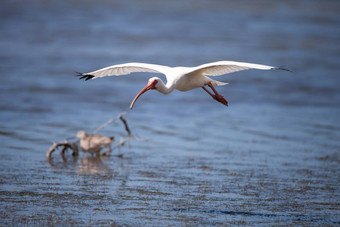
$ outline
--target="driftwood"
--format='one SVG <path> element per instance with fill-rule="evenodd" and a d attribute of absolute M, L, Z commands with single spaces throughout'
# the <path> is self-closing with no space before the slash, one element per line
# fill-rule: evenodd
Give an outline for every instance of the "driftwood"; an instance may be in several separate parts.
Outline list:
<path fill-rule="evenodd" d="M 123 112 L 113 119 L 110 120 L 99 127 L 93 132 L 94 133 L 87 136 L 98 137 L 100 136 L 96 135 L 98 132 L 108 125 L 112 123 L 118 119 L 120 119 L 124 125 L 126 131 L 129 137 L 125 138 L 121 138 L 120 142 L 111 149 L 111 146 L 102 146 L 105 147 L 109 147 L 109 151 L 102 153 L 104 154 L 99 154 L 100 149 L 96 152 L 94 152 L 98 155 L 104 156 L 108 156 L 110 155 L 112 150 L 124 145 L 129 141 L 135 137 L 132 135 L 131 131 L 128 126 L 127 121 L 124 117 L 122 116 L 126 114 L 126 112 Z M 78 141 L 74 142 L 70 142 L 66 140 L 64 141 L 56 143 L 55 141 L 46 154 L 46 156 L 48 160 L 52 159 L 52 153 L 56 150 L 61 147 L 62 148 L 61 153 L 62 158 L 65 160 L 65 151 L 68 149 L 74 150 L 73 151 L 72 155 L 77 157 L 78 153 L 78 147 L 77 145 Z"/>
<path fill-rule="evenodd" d="M 102 129 L 109 124 L 113 122 L 118 119 L 120 119 L 124 125 L 125 127 L 126 132 L 128 133 L 128 137 L 125 139 L 121 139 L 119 143 L 112 148 L 112 150 L 113 150 L 119 147 L 123 146 L 129 141 L 133 138 L 131 131 L 128 126 L 127 121 L 124 117 L 122 116 L 126 114 L 126 112 L 124 112 L 120 114 L 115 118 L 105 123 L 94 131 L 94 135 L 96 133 Z M 109 155 L 111 154 L 111 150 L 109 150 L 109 152 L 102 154 L 105 155 Z"/>
<path fill-rule="evenodd" d="M 123 123 L 125 127 L 125 129 L 127 132 L 129 137 L 133 136 L 132 135 L 130 130 L 127 124 L 126 118 L 125 120 L 121 114 L 119 117 L 120 119 Z"/>
<path fill-rule="evenodd" d="M 113 147 L 113 149 L 114 149 L 121 146 L 125 145 L 126 142 L 130 141 L 133 137 L 127 123 L 127 120 L 123 118 L 123 115 L 120 115 L 119 118 L 123 123 L 128 134 L 128 138 L 126 139 L 121 139 L 121 140 L 118 144 Z"/>
<path fill-rule="evenodd" d="M 121 141 L 111 149 L 109 151 L 102 154 L 103 155 L 109 156 L 113 150 L 119 147 L 124 146 L 126 142 L 130 141 L 133 137 L 132 138 L 132 134 L 128 126 L 127 121 L 124 117 L 122 116 L 126 114 L 126 112 L 124 112 L 120 114 L 115 118 L 111 120 L 110 120 L 102 125 L 93 132 L 93 134 L 97 133 L 98 132 L 106 126 L 112 123 L 118 119 L 120 119 L 124 125 L 125 127 L 125 129 L 128 134 L 128 135 L 127 139 L 121 139 Z"/>
<path fill-rule="evenodd" d="M 61 142 L 57 142 L 59 143 L 53 142 L 53 144 L 50 148 L 46 154 L 47 159 L 51 159 L 52 157 L 52 153 L 60 147 L 62 147 L 61 154 L 64 159 L 65 157 L 65 151 L 68 149 L 74 150 L 73 151 L 72 155 L 75 156 L 77 156 L 79 152 L 78 153 L 78 148 L 76 144 L 77 143 L 72 143 L 67 141 L 63 141 Z"/>
<path fill-rule="evenodd" d="M 112 123 L 118 119 L 122 119 L 122 116 L 126 114 L 126 112 L 123 112 L 116 117 L 115 118 L 108 121 L 96 129 L 93 133 L 94 134 L 98 133 L 98 132 L 108 125 Z M 124 122 L 123 119 L 122 121 Z"/>

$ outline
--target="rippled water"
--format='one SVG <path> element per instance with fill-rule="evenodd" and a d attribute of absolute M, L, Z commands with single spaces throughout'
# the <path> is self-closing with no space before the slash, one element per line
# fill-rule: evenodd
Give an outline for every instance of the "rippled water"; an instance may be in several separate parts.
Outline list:
<path fill-rule="evenodd" d="M 285 225 L 329 226 L 340 225 L 340 137 L 339 44 L 340 4 L 336 1 L 230 1 L 126 1 L 122 2 L 100 1 L 4 1 L 0 3 L 0 69 L 2 82 L 0 86 L 0 136 L 2 145 L 0 151 L 0 225 L 127 225 L 136 226 L 153 225 Z M 114 64 L 136 61 L 177 66 L 192 66 L 219 60 L 233 60 L 289 67 L 294 73 L 275 71 L 245 71 L 223 76 L 217 79 L 231 84 L 217 89 L 231 104 L 226 107 L 214 101 L 201 89 L 183 93 L 176 91 L 167 96 L 151 91 L 143 95 L 126 117 L 132 132 L 148 141 L 134 141 L 114 152 L 124 155 L 100 158 L 90 157 L 82 152 L 78 158 L 68 156 L 66 162 L 56 152 L 51 162 L 46 161 L 45 154 L 54 141 L 61 141 L 82 129 L 91 132 L 103 123 L 129 108 L 130 102 L 151 75 L 144 73 L 114 78 L 106 78 L 90 81 L 80 81 L 73 76 L 75 71 L 86 72 Z M 117 121 L 99 133 L 118 138 L 126 135 L 122 125 Z"/>

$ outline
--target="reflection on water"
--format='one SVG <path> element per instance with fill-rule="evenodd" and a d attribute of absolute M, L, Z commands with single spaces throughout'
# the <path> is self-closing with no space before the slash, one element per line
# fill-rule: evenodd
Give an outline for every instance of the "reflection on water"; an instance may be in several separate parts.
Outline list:
<path fill-rule="evenodd" d="M 58 169 L 62 170 L 63 169 L 74 170 L 75 173 L 94 174 L 106 174 L 110 175 L 112 172 L 108 165 L 103 162 L 102 159 L 108 159 L 109 157 L 94 156 L 90 156 L 80 157 L 78 155 L 74 156 L 66 152 L 66 154 L 61 154 L 59 158 L 56 154 L 53 158 L 48 158 L 46 159 L 48 166 L 49 166 L 54 169 Z M 122 158 L 122 156 L 118 157 Z"/>
<path fill-rule="evenodd" d="M 109 167 L 103 163 L 100 157 L 96 156 L 97 157 L 85 157 L 80 159 L 79 167 L 77 168 L 76 172 L 80 173 L 97 174 L 95 173 L 105 174 L 109 174 L 111 171 Z"/>
<path fill-rule="evenodd" d="M 106 1 L 32 1 L 2 0 L 0 10 L 0 73 L 0 140 L 0 225 L 130 225 L 134 226 L 185 225 L 299 225 L 315 226 L 339 225 L 339 189 L 340 113 L 339 71 L 340 3 L 336 1 L 299 0 L 277 1 L 184 1 Z M 110 119 L 129 108 L 132 99 L 152 75 L 145 73 L 80 82 L 74 75 L 75 71 L 87 72 L 110 65 L 127 62 L 144 62 L 178 66 L 193 66 L 219 60 L 232 60 L 287 67 L 294 73 L 274 71 L 246 71 L 223 76 L 217 80 L 231 84 L 216 89 L 230 102 L 228 108 L 215 102 L 201 89 L 183 93 L 176 91 L 167 96 L 150 91 L 141 97 L 137 106 L 126 115 L 137 136 L 148 138 L 148 142 L 131 141 L 107 158 L 88 157 L 84 152 L 77 158 L 68 155 L 64 161 L 58 154 L 46 165 L 45 154 L 53 141 L 61 141 L 80 130 L 92 131 L 106 119 Z M 104 128 L 103 135 L 122 136 L 123 126 L 119 123 Z"/>

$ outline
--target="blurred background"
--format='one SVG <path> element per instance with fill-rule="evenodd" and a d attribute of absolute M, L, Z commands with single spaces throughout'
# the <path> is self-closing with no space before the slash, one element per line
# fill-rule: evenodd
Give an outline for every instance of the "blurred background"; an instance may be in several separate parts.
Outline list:
<path fill-rule="evenodd" d="M 340 160 L 340 89 L 339 63 L 340 59 L 340 5 L 339 1 L 297 0 L 278 1 L 260 0 L 224 1 L 220 0 L 156 1 L 152 0 L 102 1 L 85 1 L 2 0 L 0 8 L 0 121 L 0 167 L 0 225 L 25 224 L 126 225 L 283 224 L 324 225 L 340 224 L 340 190 L 339 186 Z M 74 72 L 87 72 L 112 65 L 129 62 L 142 62 L 178 66 L 193 66 L 221 60 L 231 60 L 286 67 L 293 72 L 249 70 L 226 75 L 215 79 L 231 84 L 216 88 L 229 102 L 229 108 L 215 101 L 201 89 L 185 92 L 176 91 L 166 96 L 152 90 L 140 97 L 132 112 L 128 110 L 131 101 L 152 75 L 145 73 L 80 82 Z M 46 163 L 45 154 L 54 141 L 61 141 L 81 130 L 91 132 L 123 111 L 129 111 L 126 116 L 132 132 L 148 141 L 133 141 L 119 150 L 123 157 L 92 158 L 82 153 L 79 158 L 63 161 L 57 153 L 51 163 Z M 106 127 L 100 134 L 119 138 L 126 134 L 122 125 L 118 122 Z"/>

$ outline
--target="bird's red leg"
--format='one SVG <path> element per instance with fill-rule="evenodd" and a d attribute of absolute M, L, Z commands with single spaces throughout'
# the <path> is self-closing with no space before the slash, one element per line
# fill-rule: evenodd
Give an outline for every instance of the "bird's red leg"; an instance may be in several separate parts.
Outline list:
<path fill-rule="evenodd" d="M 225 100 L 224 96 L 218 93 L 211 83 L 206 84 L 212 89 L 215 94 L 213 94 L 203 86 L 202 88 L 210 95 L 212 96 L 212 98 L 219 102 L 220 102 L 225 105 L 228 106 L 228 102 L 229 101 Z"/>
<path fill-rule="evenodd" d="M 202 88 L 211 96 L 215 99 L 215 96 L 207 89 L 203 86 Z"/>

